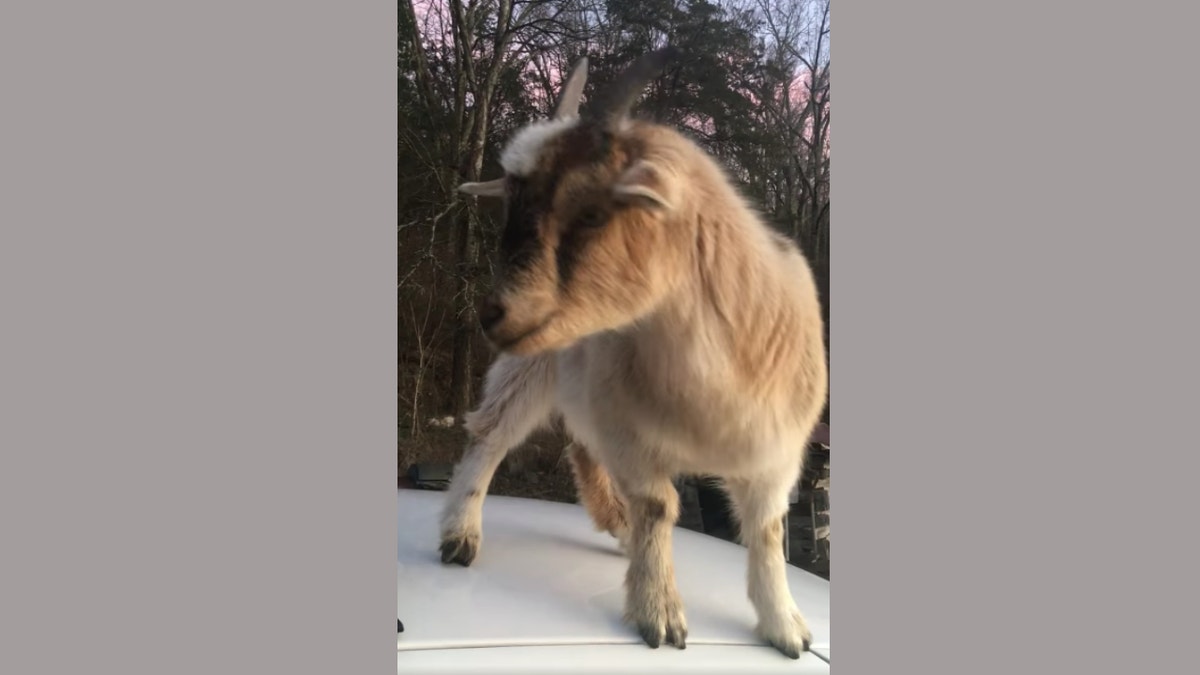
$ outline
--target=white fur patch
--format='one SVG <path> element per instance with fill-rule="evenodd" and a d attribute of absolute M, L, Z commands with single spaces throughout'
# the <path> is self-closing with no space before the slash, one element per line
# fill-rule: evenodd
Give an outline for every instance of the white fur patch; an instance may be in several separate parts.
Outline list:
<path fill-rule="evenodd" d="M 579 118 L 569 117 L 570 118 L 544 120 L 532 123 L 516 133 L 501 155 L 500 162 L 506 173 L 518 176 L 528 176 L 536 166 L 538 157 L 545 143 L 577 124 Z"/>

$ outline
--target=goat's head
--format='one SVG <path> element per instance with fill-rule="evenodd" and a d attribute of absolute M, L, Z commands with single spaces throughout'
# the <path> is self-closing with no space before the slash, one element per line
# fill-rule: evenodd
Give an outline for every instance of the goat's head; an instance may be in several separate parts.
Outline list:
<path fill-rule="evenodd" d="M 681 197 L 680 182 L 663 149 L 655 147 L 651 127 L 630 123 L 629 110 L 649 81 L 663 69 L 676 50 L 669 48 L 642 56 L 617 78 L 596 106 L 579 116 L 579 103 L 586 78 L 587 58 L 577 62 L 560 95 L 552 118 L 528 125 L 514 136 L 500 157 L 506 175 L 490 182 L 462 184 L 460 190 L 472 195 L 502 197 L 507 210 L 500 246 L 500 269 L 495 289 L 480 309 L 480 321 L 490 342 L 501 350 L 523 355 L 564 347 L 585 336 L 626 326 L 646 315 L 675 288 L 688 262 L 677 254 L 691 235 L 672 222 Z"/>

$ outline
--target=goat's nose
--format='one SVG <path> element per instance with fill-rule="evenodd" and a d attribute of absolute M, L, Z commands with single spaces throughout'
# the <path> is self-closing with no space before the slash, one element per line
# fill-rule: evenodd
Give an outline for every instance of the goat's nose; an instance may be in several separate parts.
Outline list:
<path fill-rule="evenodd" d="M 494 298 L 488 298 L 480 309 L 479 316 L 482 328 L 487 331 L 503 319 L 505 312 L 504 306 Z"/>

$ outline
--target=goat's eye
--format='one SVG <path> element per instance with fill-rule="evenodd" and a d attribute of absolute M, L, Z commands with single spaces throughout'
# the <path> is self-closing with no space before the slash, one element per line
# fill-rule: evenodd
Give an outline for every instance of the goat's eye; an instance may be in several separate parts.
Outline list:
<path fill-rule="evenodd" d="M 603 226 L 607 221 L 606 214 L 595 210 L 589 210 L 580 214 L 575 218 L 574 225 L 580 228 L 597 228 Z"/>

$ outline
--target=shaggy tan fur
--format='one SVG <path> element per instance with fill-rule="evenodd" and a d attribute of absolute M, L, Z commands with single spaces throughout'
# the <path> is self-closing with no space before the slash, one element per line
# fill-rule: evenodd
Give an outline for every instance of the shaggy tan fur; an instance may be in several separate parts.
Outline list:
<path fill-rule="evenodd" d="M 572 467 L 574 480 L 580 499 L 599 531 L 606 531 L 624 543 L 627 539 L 629 531 L 625 505 L 616 490 L 607 472 L 593 460 L 584 447 L 576 443 L 571 443 L 567 449 L 567 455 Z"/>
<path fill-rule="evenodd" d="M 484 332 L 503 353 L 489 371 L 483 402 L 467 423 L 476 441 L 455 474 L 443 520 L 443 560 L 469 564 L 478 550 L 481 496 L 503 454 L 556 412 L 587 454 L 574 456 L 581 497 L 600 528 L 611 524 L 617 494 L 627 519 L 626 618 L 650 645 L 685 645 L 686 621 L 674 578 L 670 535 L 680 507 L 671 477 L 684 473 L 722 476 L 738 516 L 749 555 L 748 592 L 764 640 L 796 659 L 812 637 L 788 590 L 780 524 L 803 463 L 807 441 L 826 402 L 828 383 L 821 309 L 813 276 L 801 253 L 759 220 L 711 158 L 683 135 L 661 125 L 631 121 L 619 110 L 573 123 L 559 119 L 557 134 L 541 134 L 521 151 L 529 175 L 501 180 L 509 213 L 509 255 L 519 251 L 522 263 L 504 272 L 491 301 L 498 310 Z M 632 67 L 625 86 L 637 85 L 659 57 L 655 54 Z M 629 92 L 617 91 L 612 100 L 630 100 Z M 484 194 L 496 188 L 463 187 Z"/>

